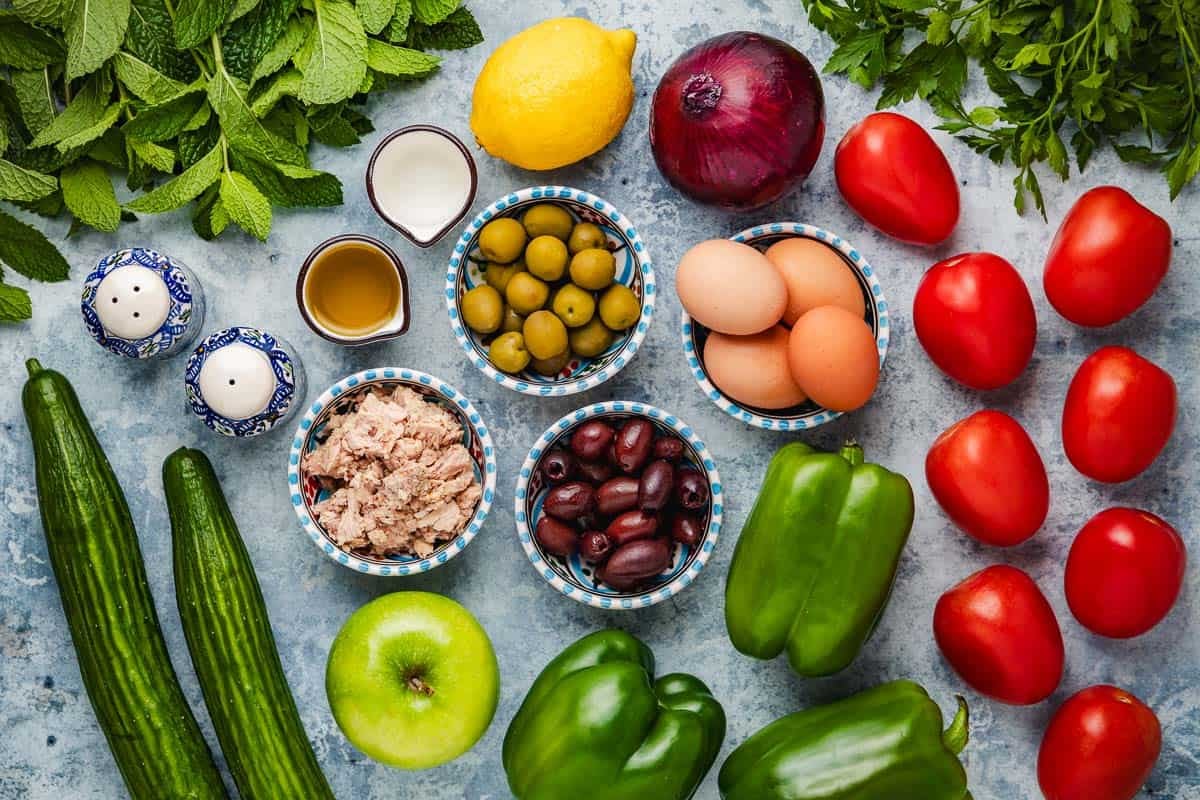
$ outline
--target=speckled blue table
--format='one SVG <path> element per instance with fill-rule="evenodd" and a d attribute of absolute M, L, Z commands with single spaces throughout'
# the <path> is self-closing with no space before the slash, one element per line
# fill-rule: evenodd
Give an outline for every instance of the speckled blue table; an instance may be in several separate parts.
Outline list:
<path fill-rule="evenodd" d="M 101 800 L 125 794 L 82 687 L 40 528 L 31 478 L 32 457 L 19 402 L 24 357 L 33 356 L 71 376 L 127 494 L 139 532 L 166 637 L 187 695 L 215 746 L 174 609 L 168 526 L 159 475 L 163 457 L 180 445 L 200 446 L 212 456 L 257 568 L 289 679 L 321 762 L 340 798 L 508 798 L 498 752 L 504 731 L 533 677 L 560 648 L 599 626 L 624 626 L 653 645 L 662 669 L 694 671 L 713 688 L 728 713 L 729 729 L 722 755 L 777 716 L 894 678 L 916 678 L 949 712 L 962 685 L 939 657 L 929 629 L 936 596 L 965 575 L 999 560 L 1025 568 L 1039 581 L 1058 613 L 1067 641 L 1067 676 L 1052 700 L 1030 708 L 1006 708 L 973 695 L 973 739 L 965 758 L 977 800 L 1036 800 L 1034 763 L 1042 729 L 1059 701 L 1086 685 L 1110 681 L 1134 692 L 1156 709 L 1164 727 L 1164 750 L 1144 797 L 1200 800 L 1200 572 L 1192 568 L 1177 608 L 1155 631 L 1129 643 L 1089 636 L 1070 616 L 1062 593 L 1062 567 L 1072 536 L 1090 515 L 1113 503 L 1145 507 L 1172 521 L 1198 553 L 1199 491 L 1193 474 L 1200 447 L 1196 409 L 1200 319 L 1196 190 L 1170 205 L 1158 174 L 1121 166 L 1107 153 L 1067 187 L 1047 180 L 1049 213 L 1057 220 L 1083 188 L 1115 180 L 1169 219 L 1178 236 L 1173 268 L 1155 297 L 1133 318 L 1099 333 L 1077 329 L 1053 313 L 1040 289 L 1039 271 L 1054 228 L 1011 210 L 1011 174 L 938 133 L 962 181 L 963 219 L 953 240 L 932 252 L 903 247 L 868 229 L 838 199 L 831 173 L 832 148 L 845 129 L 870 109 L 874 99 L 840 78 L 826 81 L 828 138 L 822 159 L 802 191 L 753 217 L 733 218 L 689 204 L 663 183 L 654 167 L 645 133 L 650 95 L 664 68 L 689 44 L 731 29 L 754 29 L 785 38 L 823 64 L 830 45 L 804 21 L 797 0 L 714 3 L 702 0 L 504 3 L 473 2 L 489 42 L 471 52 L 452 54 L 434 79 L 377 101 L 371 112 L 379 131 L 353 151 L 316 150 L 315 165 L 339 174 L 347 188 L 344 208 L 281 214 L 266 246 L 234 233 L 210 245 L 194 238 L 186 215 L 147 219 L 123 228 L 119 239 L 89 232 L 63 244 L 73 268 L 71 283 L 34 287 L 35 320 L 0 333 L 0 798 Z M 586 188 L 610 200 L 635 221 L 667 287 L 676 261 L 691 243 L 765 221 L 796 218 L 840 232 L 873 260 L 892 305 L 895 333 L 880 389 L 868 407 L 805 438 L 826 447 L 851 434 L 867 445 L 868 456 L 908 475 L 917 493 L 917 521 L 889 610 L 874 638 L 849 671 L 828 680 L 799 681 L 783 662 L 757 663 L 735 653 L 725 636 L 722 612 L 723 580 L 736 537 L 772 451 L 790 437 L 752 430 L 727 417 L 701 395 L 686 368 L 677 337 L 678 302 L 664 291 L 646 346 L 619 376 L 585 397 L 648 400 L 682 415 L 709 442 L 729 492 L 725 533 L 705 574 L 674 601 L 632 613 L 600 612 L 553 593 L 529 565 L 515 535 L 510 496 L 518 467 L 536 434 L 585 399 L 540 400 L 490 385 L 454 344 L 440 292 L 451 240 L 423 252 L 406 245 L 373 214 L 361 177 L 371 145 L 391 127 L 434 120 L 469 140 L 469 94 L 474 77 L 491 47 L 540 18 L 581 13 L 609 27 L 630 26 L 638 33 L 636 107 L 622 136 L 595 159 L 545 176 L 527 174 L 480 154 L 479 206 L 516 187 L 549 181 Z M 201 277 L 209 296 L 208 329 L 240 323 L 258 324 L 287 336 L 303 354 L 312 396 L 344 374 L 371 366 L 406 365 L 432 373 L 463 389 L 490 423 L 499 448 L 500 494 L 483 532 L 461 557 L 431 573 L 401 580 L 358 576 L 321 555 L 299 530 L 284 487 L 287 432 L 247 442 L 224 441 L 191 423 L 183 405 L 183 357 L 148 367 L 121 362 L 86 339 L 78 313 L 77 284 L 97 257 L 125 243 L 147 243 L 187 261 Z M 475 612 L 496 643 L 504 689 L 493 726 L 471 753 L 439 769 L 410 775 L 371 763 L 346 742 L 331 719 L 322 684 L 326 652 L 339 626 L 354 609 L 384 592 L 419 588 L 449 594 Z M 1015 263 L 1032 287 L 1041 329 L 1034 361 L 1015 385 L 986 396 L 962 389 L 936 372 L 914 337 L 909 312 L 917 281 L 933 259 L 972 249 L 994 249 Z M 1054 489 L 1049 520 L 1032 542 L 1005 552 L 976 545 L 946 522 L 923 481 L 923 453 L 943 427 L 987 404 L 1021 419 L 1041 448 Z M 1075 368 L 1096 346 L 1127 343 L 1175 374 L 1182 405 L 1174 437 L 1163 455 L 1138 479 L 1117 487 L 1098 486 L 1076 473 L 1063 456 L 1059 432 L 1062 397 Z M 394 243 L 409 268 L 415 324 L 398 342 L 357 350 L 341 349 L 310 334 L 294 307 L 293 281 L 302 258 L 318 240 L 347 230 L 374 234 Z M 716 799 L 715 768 L 697 797 Z M 66 223 L 38 221 L 51 236 L 63 237 Z M 906 111 L 932 123 L 924 107 Z"/>

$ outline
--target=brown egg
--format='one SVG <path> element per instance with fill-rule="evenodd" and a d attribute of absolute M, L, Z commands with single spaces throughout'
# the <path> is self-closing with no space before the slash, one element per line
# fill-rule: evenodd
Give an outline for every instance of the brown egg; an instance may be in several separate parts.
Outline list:
<path fill-rule="evenodd" d="M 683 306 L 694 319 L 711 330 L 732 335 L 748 335 L 764 331 L 780 321 L 788 302 L 787 287 L 779 273 L 762 253 L 747 245 L 723 239 L 700 242 L 685 253 L 678 266 L 675 279 L 677 293 Z"/>
<path fill-rule="evenodd" d="M 776 325 L 761 333 L 747 336 L 731 336 L 714 332 L 709 335 L 705 343 L 703 354 L 705 368 L 713 383 L 723 392 L 737 402 L 762 409 L 784 409 L 803 403 L 806 397 L 791 376 L 789 364 L 789 332 L 782 325 Z"/>
<path fill-rule="evenodd" d="M 819 306 L 831 305 L 840 307 L 860 318 L 865 314 L 865 303 L 861 287 L 850 266 L 833 248 L 819 241 L 801 237 L 783 239 L 768 248 L 765 255 L 781 274 L 788 291 L 788 304 L 783 316 L 784 323 L 790 326 L 806 312 Z"/>
<path fill-rule="evenodd" d="M 807 312 L 796 321 L 791 330 L 788 347 L 790 371 L 797 384 L 815 403 L 835 411 L 852 411 L 866 404 L 875 390 L 879 375 L 878 353 L 872 329 L 862 318 L 836 306 L 821 306 Z"/>

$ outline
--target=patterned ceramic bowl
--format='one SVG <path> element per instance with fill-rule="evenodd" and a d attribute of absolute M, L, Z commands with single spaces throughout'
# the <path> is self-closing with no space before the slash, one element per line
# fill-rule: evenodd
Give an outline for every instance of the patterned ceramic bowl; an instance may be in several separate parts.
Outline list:
<path fill-rule="evenodd" d="M 579 602 L 599 608 L 626 610 L 651 606 L 676 595 L 690 584 L 705 566 L 718 540 L 723 514 L 723 489 L 713 456 L 691 427 L 670 413 L 640 402 L 610 401 L 586 406 L 562 418 L 544 432 L 530 451 L 520 471 L 515 490 L 515 521 L 521 545 L 538 574 L 558 591 Z M 704 475 L 710 487 L 710 502 L 704 518 L 705 539 L 696 549 L 675 542 L 672 563 L 655 581 L 640 591 L 620 592 L 598 581 L 594 565 L 576 554 L 567 559 L 544 552 L 532 533 L 543 512 L 542 508 L 548 488 L 542 481 L 540 466 L 543 456 L 565 442 L 576 428 L 585 421 L 599 418 L 616 424 L 633 417 L 648 418 L 660 431 L 673 433 L 685 443 L 684 462 L 692 464 Z"/>
<path fill-rule="evenodd" d="M 512 390 L 535 396 L 563 396 L 575 394 L 600 385 L 620 371 L 640 348 L 653 317 L 657 290 L 652 266 L 644 245 L 632 223 L 608 202 L 589 193 L 560 185 L 520 189 L 496 201 L 475 217 L 459 237 L 450 260 L 445 288 L 446 304 L 452 328 L 459 343 L 473 364 L 491 379 Z M 530 206 L 550 201 L 567 209 L 577 221 L 593 222 L 604 230 L 617 262 L 616 281 L 628 285 L 642 304 L 641 318 L 601 356 L 590 359 L 574 357 L 557 376 L 547 377 L 528 370 L 515 376 L 497 369 L 489 359 L 486 339 L 463 324 L 460 301 L 466 292 L 486 282 L 479 266 L 478 240 L 481 229 L 491 220 L 498 217 L 518 217 Z"/>
<path fill-rule="evenodd" d="M 350 375 L 335 383 L 311 404 L 298 426 L 289 454 L 288 481 L 291 501 L 304 531 L 328 557 L 358 572 L 382 576 L 402 576 L 426 571 L 440 566 L 459 554 L 477 535 L 494 501 L 497 466 L 492 437 L 477 411 L 468 399 L 444 381 L 419 371 L 405 368 L 376 368 Z M 323 430 L 332 416 L 347 411 L 354 396 L 374 386 L 394 387 L 398 385 L 406 386 L 453 413 L 463 425 L 463 443 L 473 458 L 476 476 L 482 484 L 483 492 L 472 518 L 456 537 L 443 543 L 428 557 L 398 555 L 382 558 L 341 550 L 317 522 L 312 510 L 313 505 L 328 496 L 328 491 L 321 486 L 317 478 L 307 475 L 302 465 L 302 455 L 316 448 Z"/>
<path fill-rule="evenodd" d="M 762 251 L 783 238 L 804 237 L 823 242 L 839 254 L 860 285 L 865 301 L 865 319 L 875 336 L 880 366 L 884 364 L 890 336 L 888 305 L 874 269 L 860 252 L 837 235 L 811 225 L 792 222 L 782 222 L 752 227 L 730 237 L 734 241 L 746 243 Z M 840 417 L 842 413 L 824 408 L 810 401 L 788 409 L 768 410 L 745 406 L 727 396 L 714 385 L 706 371 L 702 358 L 703 348 L 709 330 L 693 319 L 684 310 L 681 322 L 682 345 L 689 367 L 701 389 L 717 406 L 731 416 L 751 426 L 769 430 L 790 431 L 811 429 Z"/>

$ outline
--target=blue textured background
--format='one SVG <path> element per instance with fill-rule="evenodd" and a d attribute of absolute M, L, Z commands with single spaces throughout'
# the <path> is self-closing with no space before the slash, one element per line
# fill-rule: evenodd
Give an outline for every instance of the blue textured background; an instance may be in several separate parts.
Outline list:
<path fill-rule="evenodd" d="M 1046 179 L 1051 226 L 1011 208 L 1011 167 L 999 168 L 938 133 L 962 183 L 963 215 L 954 240 L 930 252 L 899 245 L 870 230 L 841 203 L 831 179 L 832 150 L 841 134 L 871 108 L 875 99 L 840 78 L 826 80 L 828 135 L 822 159 L 801 192 L 760 213 L 737 219 L 694 206 L 664 184 L 654 167 L 645 133 L 650 95 L 665 67 L 690 44 L 730 29 L 752 29 L 783 37 L 823 65 L 830 45 L 804 21 L 798 0 L 737 2 L 620 0 L 507 2 L 473 3 L 489 42 L 471 51 L 449 54 L 439 75 L 374 102 L 370 112 L 379 131 L 349 151 L 315 150 L 314 161 L 344 179 L 347 203 L 341 209 L 281 214 L 266 246 L 233 232 L 208 245 L 193 236 L 186 215 L 144 219 L 112 237 L 88 232 L 62 245 L 74 268 L 70 283 L 34 287 L 35 320 L 0 332 L 0 798 L 119 798 L 124 792 L 81 685 L 38 520 L 30 449 L 19 403 L 23 358 L 34 355 L 70 376 L 125 489 L 139 532 L 165 634 L 187 695 L 215 746 L 174 609 L 168 528 L 159 474 L 162 459 L 179 445 L 201 446 L 213 458 L 256 565 L 289 678 L 322 764 L 340 798 L 507 798 L 498 753 L 505 728 L 531 680 L 552 655 L 582 634 L 607 625 L 624 626 L 652 644 L 663 671 L 691 670 L 708 682 L 729 713 L 729 730 L 721 758 L 759 727 L 786 713 L 896 677 L 920 680 L 948 712 L 963 686 L 943 663 L 929 634 L 932 609 L 939 592 L 982 566 L 1005 561 L 1031 571 L 1057 610 L 1067 642 L 1066 678 L 1052 700 L 1030 708 L 1003 707 L 966 691 L 975 711 L 966 764 L 977 800 L 1036 800 L 1034 764 L 1042 730 L 1057 703 L 1084 686 L 1109 681 L 1135 692 L 1156 710 L 1164 728 L 1164 751 L 1143 797 L 1200 799 L 1200 583 L 1193 568 L 1177 608 L 1156 630 L 1132 642 L 1107 641 L 1088 634 L 1070 617 L 1062 591 L 1062 566 L 1073 535 L 1090 515 L 1114 503 L 1141 506 L 1166 517 L 1197 547 L 1197 364 L 1200 359 L 1195 188 L 1171 206 L 1159 175 L 1102 157 L 1065 187 Z M 608 198 L 637 224 L 667 288 L 677 260 L 690 244 L 762 222 L 792 218 L 821 225 L 853 241 L 875 264 L 892 306 L 895 333 L 880 389 L 868 407 L 805 438 L 828 447 L 850 434 L 865 443 L 869 457 L 908 475 L 917 493 L 917 521 L 890 608 L 877 633 L 853 667 L 831 680 L 799 681 L 782 662 L 756 663 L 736 654 L 725 636 L 720 598 L 732 548 L 771 452 L 791 437 L 747 429 L 703 398 L 686 368 L 677 337 L 678 302 L 666 289 L 646 346 L 616 379 L 579 399 L 547 400 L 525 397 L 487 383 L 454 344 L 439 291 L 453 235 L 427 252 L 409 247 L 372 213 L 361 182 L 370 147 L 390 128 L 432 120 L 469 140 L 469 89 L 488 52 L 508 36 L 542 18 L 566 13 L 637 31 L 637 104 L 622 136 L 603 153 L 569 169 L 533 176 L 478 153 L 480 182 L 476 208 L 517 187 L 548 181 L 576 186 Z M 464 390 L 491 424 L 500 453 L 501 493 L 484 531 L 462 556 L 431 574 L 403 580 L 356 576 L 320 554 L 300 531 L 283 487 L 288 431 L 249 442 L 226 442 L 191 423 L 184 408 L 183 357 L 149 367 L 122 362 L 85 338 L 77 306 L 77 284 L 100 255 L 131 242 L 151 245 L 186 261 L 200 275 L 210 297 L 207 329 L 238 323 L 260 325 L 287 336 L 302 352 L 313 396 L 344 374 L 372 366 L 409 366 L 435 374 Z M 515 536 L 510 498 L 517 469 L 533 439 L 552 421 L 586 401 L 610 398 L 647 400 L 682 415 L 710 443 L 728 490 L 726 532 L 705 574 L 675 601 L 632 613 L 600 612 L 553 593 L 526 561 Z M 474 611 L 493 638 L 502 668 L 503 696 L 492 728 L 470 754 L 439 769 L 409 775 L 370 763 L 344 740 L 331 719 L 322 685 L 327 648 L 345 617 L 374 596 L 403 588 L 445 592 Z M 1173 268 L 1158 292 L 1137 315 L 1105 331 L 1081 331 L 1054 314 L 1040 288 L 1040 268 L 1056 222 L 1084 188 L 1106 182 L 1120 183 L 1169 220 L 1177 236 Z M 1030 283 L 1041 324 L 1035 360 L 1015 385 L 986 396 L 963 389 L 936 372 L 911 332 L 910 304 L 921 273 L 933 260 L 971 249 L 993 249 L 1011 260 Z M 978 546 L 946 523 L 923 482 L 923 453 L 943 427 L 988 404 L 1022 420 L 1042 451 L 1054 490 L 1049 520 L 1035 539 L 1010 552 Z M 1115 488 L 1090 482 L 1071 469 L 1060 448 L 1059 417 L 1067 382 L 1084 356 L 1107 343 L 1128 344 L 1175 374 L 1182 405 L 1174 437 L 1162 456 L 1140 478 Z M 408 266 L 415 324 L 400 341 L 359 350 L 340 349 L 308 332 L 294 306 L 293 277 L 311 246 L 328 235 L 367 232 L 393 242 Z M 697 797 L 717 798 L 714 768 Z M 67 223 L 38 221 L 51 236 L 62 238 Z M 930 124 L 928 111 L 914 104 L 905 111 Z"/>

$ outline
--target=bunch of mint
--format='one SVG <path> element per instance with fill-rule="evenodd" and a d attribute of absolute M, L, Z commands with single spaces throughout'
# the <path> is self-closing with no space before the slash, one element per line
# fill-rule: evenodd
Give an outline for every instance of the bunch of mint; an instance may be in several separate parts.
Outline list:
<path fill-rule="evenodd" d="M 73 233 L 80 225 L 111 233 L 135 214 L 156 214 L 194 203 L 193 228 L 208 240 L 235 224 L 262 241 L 270 234 L 273 207 L 332 206 L 342 203 L 342 186 L 335 176 L 310 168 L 307 151 L 313 141 L 336 147 L 355 145 L 373 126 L 357 108 L 366 95 L 436 71 L 441 58 L 422 51 L 470 48 L 484 39 L 472 15 L 455 0 L 16 0 L 0 13 L 0 127 L 0 199 L 49 218 L 70 213 Z M 57 281 L 67 278 L 68 263 L 44 235 L 11 215 L 0 211 L 0 263 L 34 280 Z M 0 270 L 0 321 L 19 321 L 32 315 L 29 294 L 5 282 Z M 133 199 L 120 202 L 112 180 L 122 172 Z"/>

